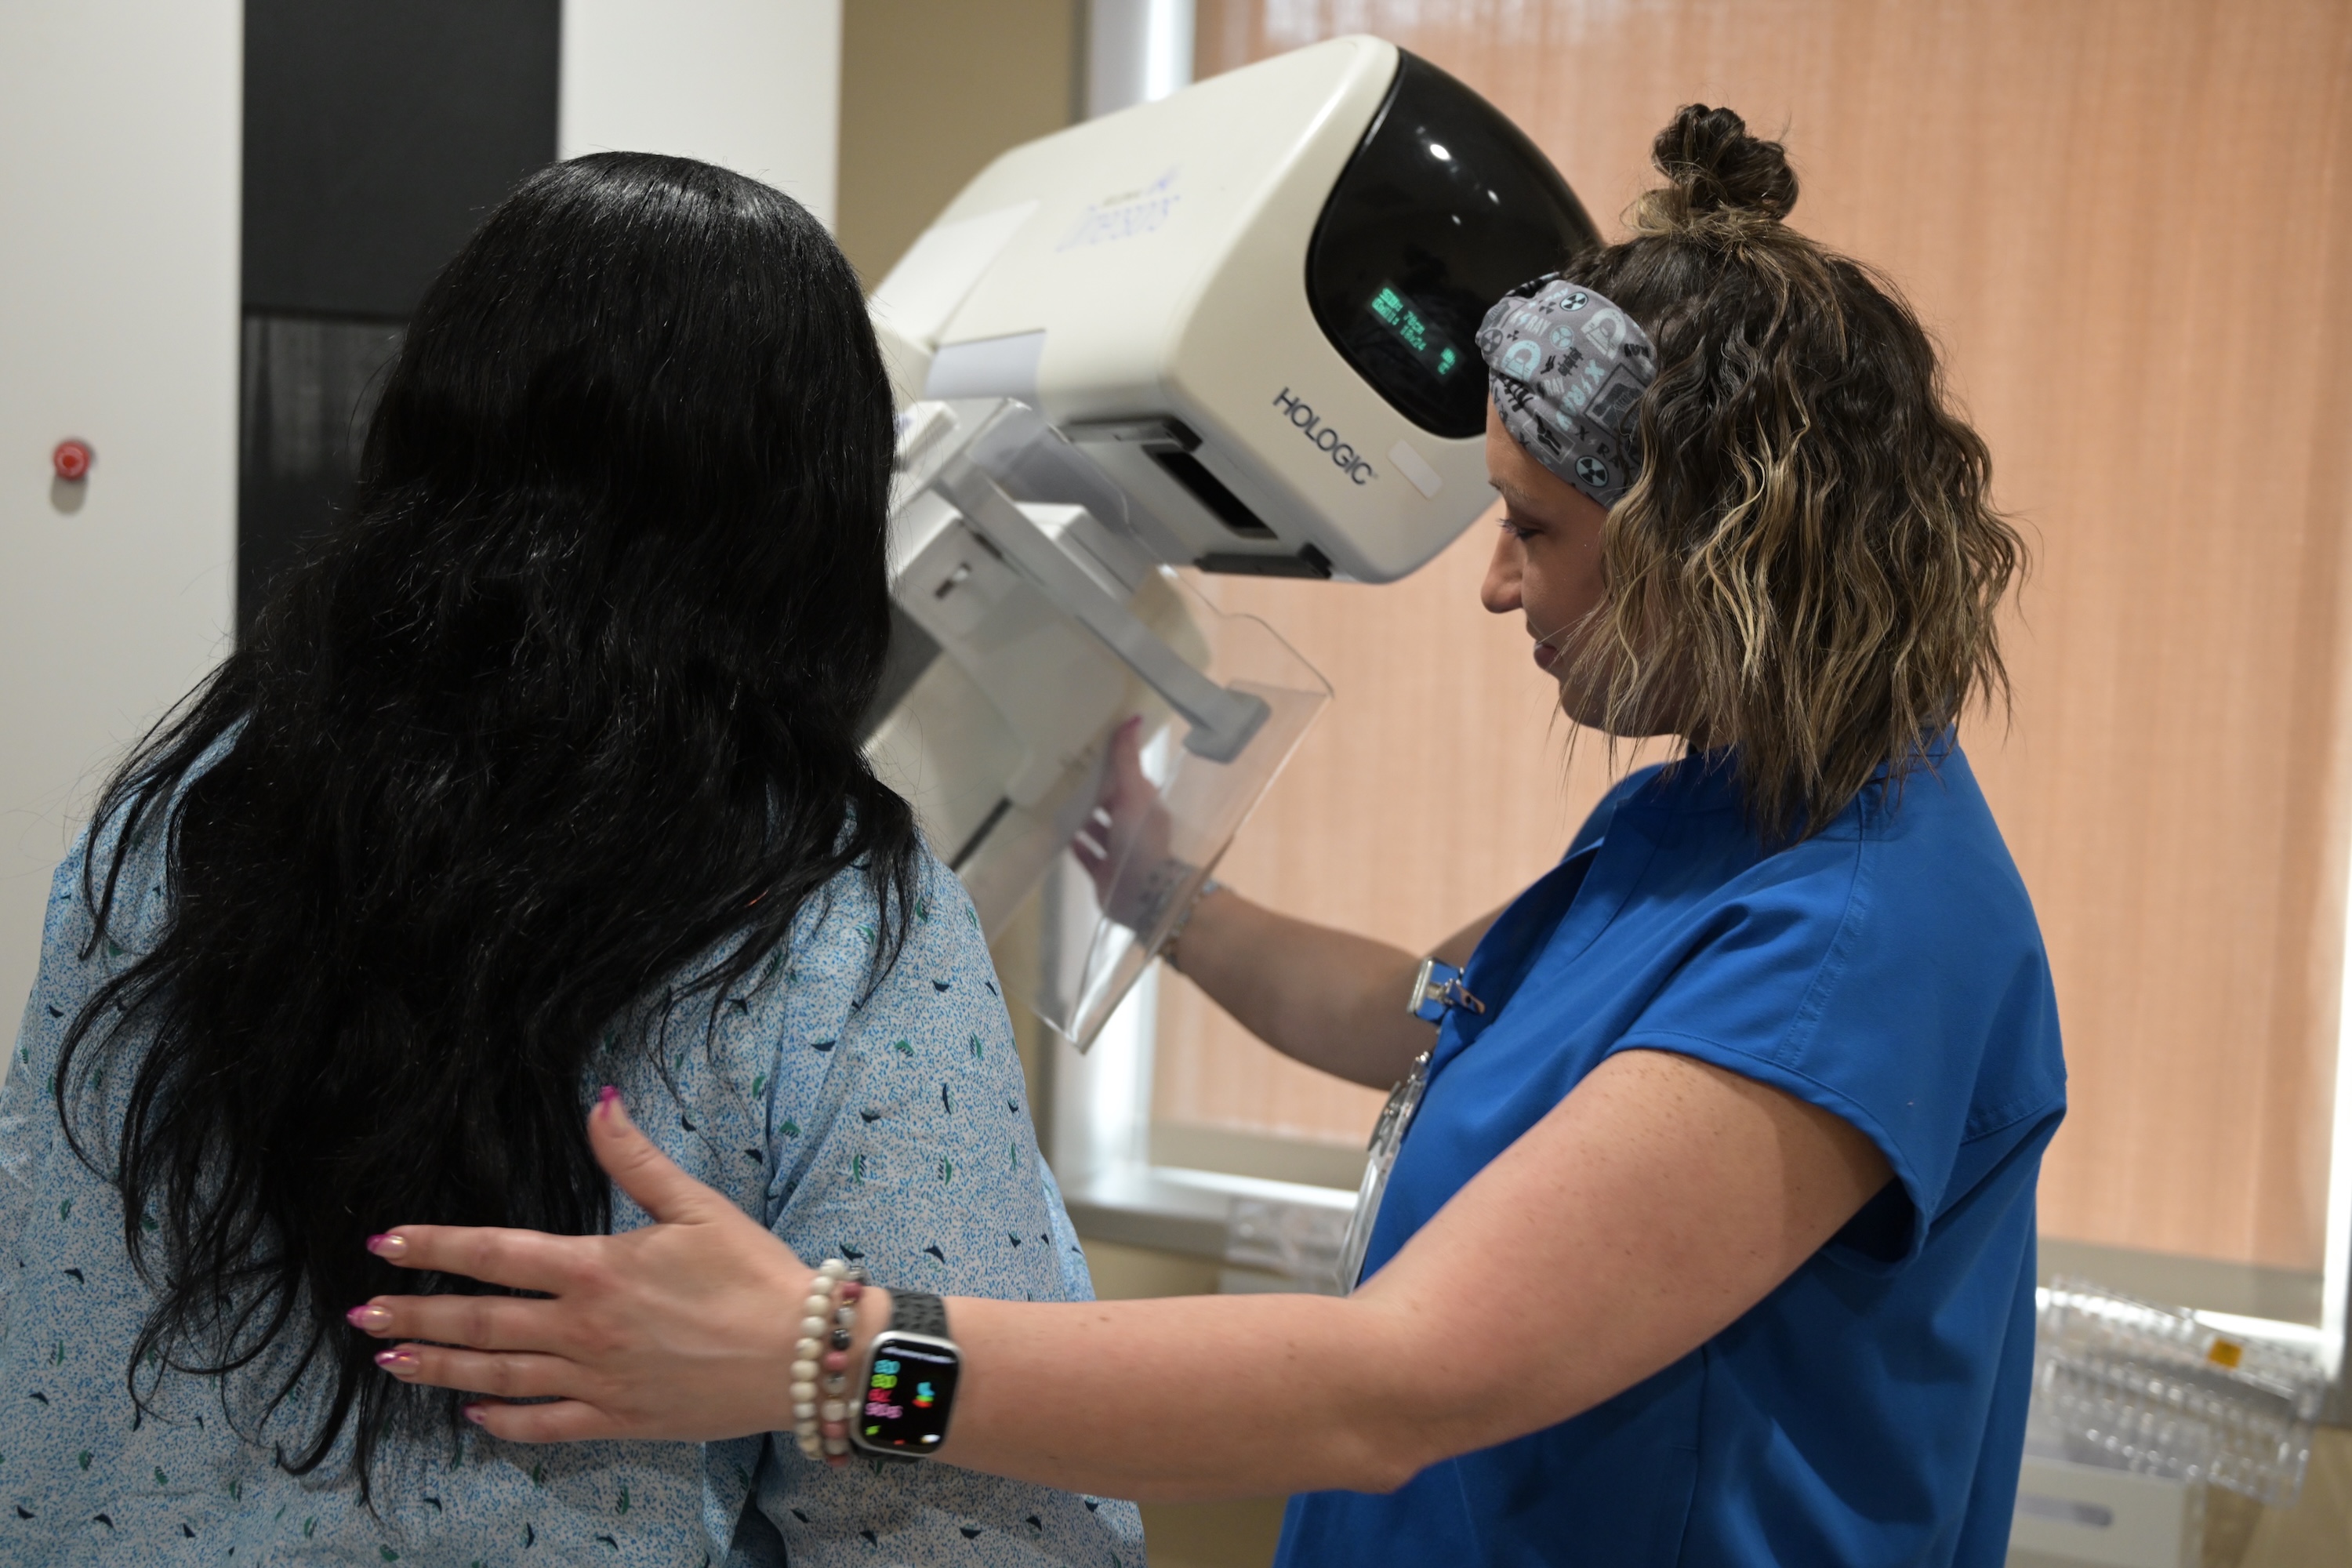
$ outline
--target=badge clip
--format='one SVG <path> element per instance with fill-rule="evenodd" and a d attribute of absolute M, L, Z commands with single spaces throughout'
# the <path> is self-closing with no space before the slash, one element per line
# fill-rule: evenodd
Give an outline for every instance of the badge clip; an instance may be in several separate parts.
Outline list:
<path fill-rule="evenodd" d="M 1457 1007 L 1483 1016 L 1486 1005 L 1468 991 L 1462 982 L 1462 970 L 1433 958 L 1423 958 L 1417 973 L 1408 1010 L 1411 1015 L 1431 1024 L 1441 1023 L 1448 1011 Z"/>

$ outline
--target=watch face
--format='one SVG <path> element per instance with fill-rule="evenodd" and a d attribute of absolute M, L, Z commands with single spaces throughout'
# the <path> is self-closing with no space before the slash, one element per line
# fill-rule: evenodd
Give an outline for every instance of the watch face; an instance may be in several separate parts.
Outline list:
<path fill-rule="evenodd" d="M 960 1370 L 959 1353 L 943 1342 L 886 1334 L 877 1343 L 854 1429 L 861 1444 L 867 1448 L 919 1455 L 931 1453 L 943 1442 Z"/>

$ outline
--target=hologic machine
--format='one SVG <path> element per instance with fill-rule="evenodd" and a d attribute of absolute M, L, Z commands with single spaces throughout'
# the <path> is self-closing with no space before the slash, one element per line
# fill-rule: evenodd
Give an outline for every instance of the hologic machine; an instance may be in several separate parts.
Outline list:
<path fill-rule="evenodd" d="M 1486 309 L 1508 289 L 1599 243 L 1593 225 L 1547 158 L 1493 107 L 1444 72 L 1390 43 L 1359 36 L 1301 49 L 1012 150 L 974 178 L 883 281 L 871 305 L 902 409 L 890 551 L 897 616 L 890 669 L 869 721 L 868 752 L 967 885 L 992 936 L 1045 876 L 1094 811 L 1110 735 L 1129 714 L 1144 714 L 1144 764 L 1163 805 L 1105 910 L 1083 874 L 1054 879 L 1037 1011 L 1081 1047 L 1092 1041 L 1330 695 L 1326 683 L 1262 621 L 1219 612 L 1210 585 L 1221 573 L 1381 584 L 1416 570 L 1485 510 L 1486 377 L 1472 340 Z"/>

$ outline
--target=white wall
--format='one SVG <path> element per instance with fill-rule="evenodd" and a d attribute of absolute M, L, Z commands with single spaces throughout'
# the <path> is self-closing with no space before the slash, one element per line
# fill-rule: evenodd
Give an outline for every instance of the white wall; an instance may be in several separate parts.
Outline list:
<path fill-rule="evenodd" d="M 842 0 L 563 0 L 558 145 L 563 158 L 598 150 L 647 151 L 697 157 L 766 181 L 793 196 L 830 227 L 835 218 L 840 86 Z"/>
<path fill-rule="evenodd" d="M 111 761 L 224 652 L 232 624 L 236 493 L 242 8 L 238 1 L 15 0 L 0 7 L 0 1038 L 9 1038 L 32 981 L 48 881 Z M 68 436 L 88 440 L 98 459 L 78 499 L 51 484 L 50 449 Z"/>
<path fill-rule="evenodd" d="M 226 650 L 234 617 L 242 8 L 237 0 L 12 0 L 0 6 L 0 1038 L 8 1037 L 33 980 L 48 879 L 112 762 Z M 611 146 L 702 156 L 781 185 L 829 224 L 835 207 L 841 0 L 565 0 L 559 142 L 564 155 Z M 98 458 L 72 511 L 53 498 L 48 453 L 68 436 L 89 440 Z"/>

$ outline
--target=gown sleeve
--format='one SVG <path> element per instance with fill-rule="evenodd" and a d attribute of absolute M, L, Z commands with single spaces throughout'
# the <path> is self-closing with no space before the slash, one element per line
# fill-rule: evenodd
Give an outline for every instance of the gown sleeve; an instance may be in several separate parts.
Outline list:
<path fill-rule="evenodd" d="M 795 984 L 806 1001 L 789 1009 L 776 1073 L 782 1095 L 805 1110 L 776 1112 L 781 1157 L 770 1193 L 770 1226 L 806 1261 L 836 1256 L 863 1264 L 881 1285 L 942 1294 L 1044 1301 L 1092 1299 L 1084 1257 L 1034 1134 L 1027 1089 L 1004 1004 L 974 910 L 953 875 L 927 855 L 905 946 L 877 985 L 868 962 L 877 934 L 871 903 L 845 889 L 811 942 L 794 945 Z M 975 1558 L 982 1563 L 1141 1564 L 1140 1520 L 1133 1503 L 1081 1496 L 929 1462 L 898 1465 L 862 1458 L 837 1471 L 805 1459 L 787 1433 L 765 1439 L 751 1501 L 793 1565 Z"/>

